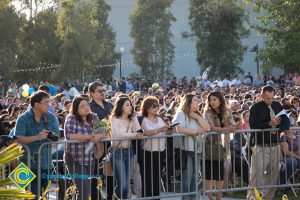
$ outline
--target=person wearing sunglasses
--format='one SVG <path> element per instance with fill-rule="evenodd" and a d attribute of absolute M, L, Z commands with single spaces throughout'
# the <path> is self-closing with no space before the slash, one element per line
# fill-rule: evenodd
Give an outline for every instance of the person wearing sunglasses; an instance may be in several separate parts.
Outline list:
<path fill-rule="evenodd" d="M 142 197 L 149 197 L 160 196 L 160 185 L 162 164 L 165 156 L 166 142 L 166 138 L 152 138 L 150 139 L 146 139 L 143 141 L 143 145 L 141 154 L 142 158 L 142 162 L 139 162 L 141 166 L 140 167 L 142 182 Z M 145 135 L 152 137 L 158 136 L 162 136 L 171 131 L 172 130 L 168 130 L 168 125 L 162 118 L 158 116 L 159 108 L 159 100 L 153 96 L 149 96 L 142 101 L 141 108 L 142 117 L 141 126 Z"/>
<path fill-rule="evenodd" d="M 99 120 L 108 119 L 109 114 L 110 115 L 113 108 L 113 105 L 105 100 L 105 93 L 103 89 L 103 84 L 99 81 L 95 81 L 90 84 L 88 88 L 89 94 L 91 99 L 90 104 L 90 108 L 92 112 L 97 114 Z M 98 199 L 99 195 L 99 193 L 97 189 L 98 183 L 97 179 L 92 179 L 92 189 L 91 193 L 92 199 Z M 112 199 L 113 191 L 113 178 L 111 177 L 107 177 L 107 187 L 108 199 Z M 102 174 L 102 170 L 98 172 L 99 168 L 95 168 L 95 174 Z M 98 165 L 97 161 L 98 162 L 102 160 L 101 157 L 99 160 L 95 160 L 95 165 L 97 166 Z M 110 145 L 110 143 L 103 145 L 108 148 Z"/>

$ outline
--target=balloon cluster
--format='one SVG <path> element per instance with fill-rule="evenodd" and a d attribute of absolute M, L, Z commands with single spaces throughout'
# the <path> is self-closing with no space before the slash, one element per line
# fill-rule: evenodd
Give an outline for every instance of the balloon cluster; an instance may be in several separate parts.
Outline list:
<path fill-rule="evenodd" d="M 33 93 L 34 91 L 35 93 L 35 89 L 33 88 L 29 88 L 31 87 L 27 84 L 23 84 L 25 85 L 21 86 L 21 88 L 23 91 L 22 92 L 22 96 L 26 98 L 27 97 Z"/>

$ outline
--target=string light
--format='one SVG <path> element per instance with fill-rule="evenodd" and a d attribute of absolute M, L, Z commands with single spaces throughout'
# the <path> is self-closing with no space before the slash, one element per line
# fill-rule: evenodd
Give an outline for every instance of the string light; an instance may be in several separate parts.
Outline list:
<path fill-rule="evenodd" d="M 58 70 L 59 66 L 58 64 L 40 63 L 39 66 L 24 69 L 24 68 L 18 69 L 14 69 L 11 71 L 15 73 L 22 72 L 38 72 L 45 71 L 49 72 L 56 71 Z M 174 61 L 178 60 L 185 57 L 190 56 L 196 55 L 196 51 L 194 50 L 189 50 L 182 54 L 175 56 Z M 122 67 L 125 68 L 137 68 L 138 66 L 134 64 L 134 60 L 133 59 L 126 61 L 122 62 Z M 118 62 L 110 64 L 102 65 L 91 66 L 90 68 L 94 68 L 96 69 L 110 67 L 114 67 L 119 65 L 120 63 Z"/>

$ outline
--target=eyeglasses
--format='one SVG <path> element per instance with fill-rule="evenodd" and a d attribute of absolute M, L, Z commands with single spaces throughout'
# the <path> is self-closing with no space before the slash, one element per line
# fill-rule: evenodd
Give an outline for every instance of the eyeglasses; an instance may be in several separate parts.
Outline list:
<path fill-rule="evenodd" d="M 50 101 L 48 100 L 49 101 L 39 102 L 40 104 L 49 105 Z"/>
<path fill-rule="evenodd" d="M 101 94 L 105 92 L 104 90 L 96 90 L 94 91 Z"/>
<path fill-rule="evenodd" d="M 152 108 L 155 108 L 153 109 L 158 108 L 159 108 L 159 105 L 158 104 L 154 104 L 153 106 L 152 104 Z"/>

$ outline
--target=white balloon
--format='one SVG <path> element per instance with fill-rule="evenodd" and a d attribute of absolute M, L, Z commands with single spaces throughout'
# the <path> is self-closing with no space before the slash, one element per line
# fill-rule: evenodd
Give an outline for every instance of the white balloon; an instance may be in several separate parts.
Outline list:
<path fill-rule="evenodd" d="M 24 84 L 22 87 L 24 91 L 28 91 L 29 89 L 29 85 L 28 84 Z"/>

